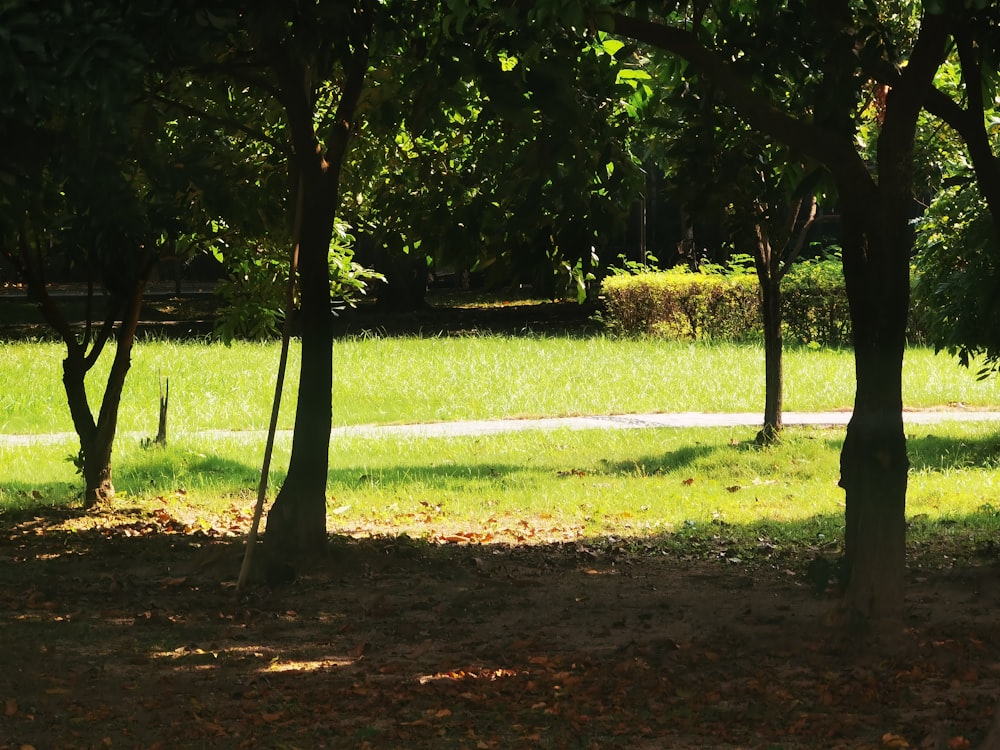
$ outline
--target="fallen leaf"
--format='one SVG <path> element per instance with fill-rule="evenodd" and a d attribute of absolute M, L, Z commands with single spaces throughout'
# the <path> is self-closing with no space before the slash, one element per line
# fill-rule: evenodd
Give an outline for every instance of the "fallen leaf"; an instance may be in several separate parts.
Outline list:
<path fill-rule="evenodd" d="M 10 717 L 16 715 L 18 711 L 18 705 L 16 699 L 10 698 L 5 701 L 5 707 L 4 712 L 6 716 Z"/>
<path fill-rule="evenodd" d="M 886 732 L 881 738 L 881 742 L 885 747 L 902 749 L 909 748 L 910 746 L 907 740 L 901 736 Z"/>
<path fill-rule="evenodd" d="M 695 481 L 693 477 L 686 478 L 688 479 L 683 480 L 682 484 L 688 486 L 692 485 Z"/>

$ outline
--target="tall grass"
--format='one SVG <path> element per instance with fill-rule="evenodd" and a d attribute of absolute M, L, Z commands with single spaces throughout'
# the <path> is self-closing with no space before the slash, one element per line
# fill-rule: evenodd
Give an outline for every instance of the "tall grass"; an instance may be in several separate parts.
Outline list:
<path fill-rule="evenodd" d="M 483 336 L 429 338 L 361 338 L 336 341 L 334 348 L 334 423 L 341 425 L 516 417 L 664 411 L 751 412 L 763 409 L 763 350 L 755 345 L 677 343 L 648 339 Z M 146 341 L 137 343 L 122 403 L 119 431 L 156 434 L 159 374 L 170 378 L 170 435 L 208 429 L 263 430 L 268 420 L 278 354 L 277 344 Z M 0 433 L 39 433 L 73 431 L 61 384 L 61 347 L 54 343 L 0 343 Z M 786 354 L 785 409 L 803 411 L 850 409 L 853 399 L 853 360 L 851 352 L 792 348 Z M 978 381 L 951 358 L 920 347 L 906 352 L 904 397 L 907 407 L 931 407 L 956 402 L 978 407 L 1000 404 L 1000 380 Z M 294 346 L 280 426 L 291 428 L 296 389 L 298 346 Z M 93 404 L 98 403 L 110 358 L 107 354 L 87 383 Z"/>

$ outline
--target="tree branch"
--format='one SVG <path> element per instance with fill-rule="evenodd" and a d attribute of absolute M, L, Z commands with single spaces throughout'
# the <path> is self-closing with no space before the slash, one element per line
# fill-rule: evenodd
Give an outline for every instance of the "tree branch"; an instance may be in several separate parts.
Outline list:
<path fill-rule="evenodd" d="M 333 137 L 331 161 L 339 165 L 343 159 L 347 146 L 357 105 L 364 87 L 365 76 L 367 72 L 372 31 L 373 18 L 373 10 L 370 2 L 366 2 L 360 12 L 364 14 L 361 31 L 350 58 L 345 64 L 346 77 L 342 90 L 335 117 L 335 129 Z"/>
<path fill-rule="evenodd" d="M 162 94 L 153 94 L 153 99 L 164 104 L 180 113 L 197 118 L 204 121 L 240 132 L 269 145 L 278 152 L 288 154 L 287 144 L 269 136 L 261 130 L 253 128 L 240 121 L 232 120 L 214 115 L 182 102 L 170 98 Z"/>
<path fill-rule="evenodd" d="M 840 178 L 855 182 L 867 173 L 860 157 L 854 149 L 851 141 L 814 123 L 799 119 L 778 108 L 769 98 L 760 94 L 718 54 L 704 46 L 693 32 L 616 13 L 613 17 L 613 30 L 615 34 L 631 38 L 675 54 L 687 60 L 716 85 L 725 94 L 727 102 L 755 128 L 786 144 L 793 149 L 820 162 Z"/>

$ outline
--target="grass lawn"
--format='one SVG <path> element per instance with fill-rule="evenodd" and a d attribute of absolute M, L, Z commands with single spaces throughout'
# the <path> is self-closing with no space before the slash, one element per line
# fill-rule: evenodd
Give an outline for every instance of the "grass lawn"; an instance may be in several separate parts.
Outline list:
<path fill-rule="evenodd" d="M 332 531 L 356 536 L 407 533 L 418 538 L 516 542 L 547 542 L 611 534 L 626 537 L 713 535 L 724 529 L 732 542 L 752 549 L 763 536 L 773 541 L 836 548 L 842 531 L 843 493 L 836 485 L 842 428 L 788 428 L 780 446 L 762 450 L 753 443 L 753 428 L 726 428 L 569 431 L 531 431 L 462 438 L 338 437 L 331 445 L 328 497 L 329 524 Z M 262 444 L 261 436 L 236 436 L 220 439 L 189 435 L 163 448 L 143 448 L 135 438 L 120 439 L 114 477 L 122 505 L 151 513 L 165 509 L 193 526 L 232 528 L 235 519 L 248 519 L 255 495 Z M 998 426 L 988 423 L 946 423 L 912 428 L 909 445 L 912 464 L 908 507 L 913 535 L 957 534 L 956 523 L 973 546 L 992 538 L 997 532 L 1000 449 Z M 78 503 L 79 483 L 69 458 L 76 446 L 69 440 L 54 445 L 0 446 L 0 461 L 6 468 L 0 484 L 0 507 L 29 509 Z M 278 441 L 270 490 L 280 487 L 291 441 Z"/>
<path fill-rule="evenodd" d="M 423 337 L 341 339 L 334 346 L 334 425 L 398 423 L 511 417 L 682 411 L 749 412 L 763 410 L 763 350 L 757 345 L 691 344 L 643 339 L 487 336 Z M 268 420 L 278 354 L 277 344 L 238 343 L 231 345 L 146 340 L 137 344 L 123 399 L 119 431 L 156 434 L 159 374 L 171 379 L 170 426 L 172 435 L 208 429 L 264 429 Z M 60 381 L 62 349 L 55 343 L 3 343 L 0 367 L 0 433 L 40 433 L 73 431 Z M 907 352 L 904 375 L 904 400 L 908 408 L 926 408 L 959 403 L 975 408 L 1000 405 L 1000 379 L 978 380 L 953 359 L 920 347 Z M 853 402 L 853 358 L 849 351 L 799 349 L 786 352 L 786 410 L 795 411 L 849 409 Z M 297 379 L 297 351 L 293 351 L 280 427 L 291 428 Z M 105 373 L 97 370 L 89 381 L 95 404 Z"/>

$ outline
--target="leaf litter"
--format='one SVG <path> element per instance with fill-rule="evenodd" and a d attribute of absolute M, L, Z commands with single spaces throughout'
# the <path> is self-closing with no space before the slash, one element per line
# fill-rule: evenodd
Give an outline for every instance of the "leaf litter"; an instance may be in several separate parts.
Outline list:
<path fill-rule="evenodd" d="M 29 747 L 438 748 L 968 748 L 977 746 L 991 722 L 1000 682 L 997 560 L 983 558 L 961 568 L 912 558 L 904 623 L 892 634 L 851 636 L 827 623 L 837 601 L 834 591 L 818 594 L 804 574 L 812 552 L 762 540 L 757 550 L 737 550 L 723 537 L 590 537 L 553 519 L 493 519 L 482 529 L 463 528 L 431 509 L 402 532 L 375 522 L 337 530 L 326 559 L 281 588 L 258 586 L 237 602 L 233 589 L 249 514 L 237 504 L 210 519 L 174 497 L 148 513 L 80 516 L 63 510 L 21 520 L 0 515 L 0 750 Z"/>

